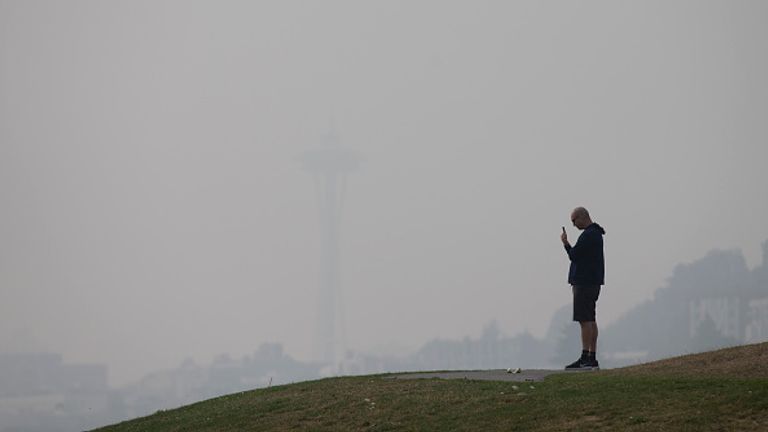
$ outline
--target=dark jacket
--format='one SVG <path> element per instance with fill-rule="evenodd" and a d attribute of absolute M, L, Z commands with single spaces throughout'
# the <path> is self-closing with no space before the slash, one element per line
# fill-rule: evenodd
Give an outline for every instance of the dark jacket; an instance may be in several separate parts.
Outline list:
<path fill-rule="evenodd" d="M 579 237 L 575 245 L 572 246 L 566 245 L 565 248 L 571 262 L 569 272 L 568 283 L 572 285 L 604 285 L 604 263 L 603 236 L 606 232 L 598 223 L 593 223 L 585 228 Z"/>

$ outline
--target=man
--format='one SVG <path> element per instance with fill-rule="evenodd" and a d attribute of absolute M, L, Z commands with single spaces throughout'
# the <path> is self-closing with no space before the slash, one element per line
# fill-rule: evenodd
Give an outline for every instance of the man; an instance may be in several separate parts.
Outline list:
<path fill-rule="evenodd" d="M 565 367 L 566 370 L 583 369 L 599 369 L 599 364 L 596 358 L 596 350 L 598 331 L 595 314 L 595 306 L 600 293 L 601 285 L 604 285 L 604 262 L 603 237 L 605 230 L 598 224 L 592 221 L 588 211 L 582 207 L 577 207 L 571 214 L 571 220 L 574 226 L 583 232 L 573 246 L 569 243 L 564 226 L 562 230 L 561 239 L 571 262 L 569 270 L 568 283 L 572 285 L 573 297 L 573 320 L 579 322 L 581 327 L 582 354 L 579 359 Z"/>

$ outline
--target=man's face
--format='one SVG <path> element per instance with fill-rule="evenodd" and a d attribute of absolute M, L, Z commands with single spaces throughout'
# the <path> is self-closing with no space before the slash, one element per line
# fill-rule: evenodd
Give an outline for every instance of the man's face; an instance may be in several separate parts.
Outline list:
<path fill-rule="evenodd" d="M 586 229 L 587 223 L 586 218 L 582 215 L 577 214 L 572 212 L 571 216 L 571 220 L 574 226 L 582 231 L 585 227 Z"/>

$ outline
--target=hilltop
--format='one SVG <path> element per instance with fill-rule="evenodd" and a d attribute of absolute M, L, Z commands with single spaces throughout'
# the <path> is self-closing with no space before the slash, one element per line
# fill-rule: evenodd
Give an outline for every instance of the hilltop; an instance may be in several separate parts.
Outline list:
<path fill-rule="evenodd" d="M 390 375 L 331 378 L 233 394 L 100 429 L 104 432 L 154 431 L 228 431 L 349 430 L 372 431 L 398 430 L 535 431 L 572 430 L 628 430 L 639 431 L 662 430 L 768 430 L 768 342 L 685 356 L 619 369 L 589 373 L 549 375 L 543 382 L 513 382 L 425 379 L 395 379 Z"/>
<path fill-rule="evenodd" d="M 768 343 L 761 343 L 721 349 L 704 353 L 685 355 L 638 365 L 611 370 L 611 373 L 620 375 L 673 376 L 678 378 L 687 377 L 711 377 L 735 379 L 768 379 Z"/>

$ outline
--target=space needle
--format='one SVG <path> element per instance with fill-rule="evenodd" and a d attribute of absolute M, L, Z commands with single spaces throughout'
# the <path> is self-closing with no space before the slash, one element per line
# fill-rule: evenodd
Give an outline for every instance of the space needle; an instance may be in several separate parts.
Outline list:
<path fill-rule="evenodd" d="M 321 231 L 321 270 L 319 284 L 319 301 L 315 340 L 317 354 L 325 364 L 337 367 L 346 349 L 343 301 L 340 283 L 340 253 L 339 249 L 340 239 L 339 224 L 345 197 L 347 175 L 358 166 L 358 158 L 354 152 L 341 146 L 337 135 L 332 131 L 324 136 L 320 146 L 305 152 L 299 157 L 305 170 L 313 176 L 317 198 Z"/>

